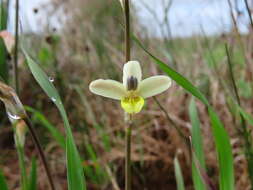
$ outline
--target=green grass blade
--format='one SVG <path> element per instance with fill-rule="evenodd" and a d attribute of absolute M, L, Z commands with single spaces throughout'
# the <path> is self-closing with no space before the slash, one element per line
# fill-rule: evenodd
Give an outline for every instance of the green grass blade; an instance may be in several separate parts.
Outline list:
<path fill-rule="evenodd" d="M 189 107 L 189 113 L 192 125 L 191 133 L 192 137 L 192 144 L 196 157 L 196 158 L 199 162 L 200 166 L 204 169 L 206 168 L 205 164 L 205 160 L 203 146 L 203 142 L 200 127 L 200 123 L 197 111 L 196 103 L 195 102 L 192 98 Z M 205 190 L 206 188 L 199 171 L 193 162 L 192 165 L 192 169 L 193 181 L 195 190 Z"/>
<path fill-rule="evenodd" d="M 2 170 L 0 170 L 0 189 L 3 190 L 8 190 L 8 187 L 4 176 Z"/>
<path fill-rule="evenodd" d="M 69 190 L 81 190 L 86 189 L 85 184 L 85 180 L 81 160 L 75 144 L 71 129 L 66 112 L 60 97 L 56 89 L 53 84 L 49 80 L 49 78 L 44 71 L 40 68 L 38 64 L 34 62 L 28 54 L 23 50 L 24 53 L 27 61 L 27 63 L 34 77 L 41 87 L 50 98 L 56 106 L 58 109 L 60 113 L 64 123 L 66 134 L 66 151 L 67 165 L 68 187 Z"/>
<path fill-rule="evenodd" d="M 229 137 L 224 127 L 216 113 L 215 113 L 205 97 L 192 83 L 183 76 L 170 67 L 159 59 L 157 58 L 148 51 L 134 35 L 133 37 L 134 41 L 152 58 L 159 67 L 179 85 L 189 92 L 191 94 L 197 98 L 204 104 L 208 107 L 209 112 L 209 116 L 211 120 L 212 130 L 213 135 L 218 156 L 220 175 L 220 190 L 234 190 L 234 169 L 233 165 L 232 146 L 231 148 Z"/>
<path fill-rule="evenodd" d="M 37 169 L 36 160 L 34 157 L 32 160 L 32 167 L 30 172 L 29 183 L 29 190 L 37 190 Z"/>
<path fill-rule="evenodd" d="M 64 137 L 59 130 L 54 127 L 46 118 L 42 113 L 38 111 L 33 108 L 26 106 L 25 109 L 29 112 L 33 113 L 33 121 L 37 121 L 45 127 L 46 127 L 46 128 L 58 143 L 61 147 L 65 149 L 66 148 L 65 139 Z"/>
<path fill-rule="evenodd" d="M 231 145 L 229 139 L 229 137 L 217 115 L 210 106 L 208 110 L 212 126 L 212 131 L 214 136 L 216 148 L 218 152 L 218 156 L 220 171 L 220 190 L 228 190 L 226 189 L 234 190 L 234 174 L 233 161 Z"/>
<path fill-rule="evenodd" d="M 250 114 L 245 111 L 238 105 L 237 104 L 237 108 L 239 112 L 240 112 L 243 117 L 248 123 L 249 124 L 252 126 L 253 126 L 253 118 Z"/>
<path fill-rule="evenodd" d="M 175 174 L 176 178 L 177 186 L 177 190 L 185 190 L 184 181 L 182 174 L 181 169 L 179 162 L 177 158 L 175 158 L 174 161 Z"/>

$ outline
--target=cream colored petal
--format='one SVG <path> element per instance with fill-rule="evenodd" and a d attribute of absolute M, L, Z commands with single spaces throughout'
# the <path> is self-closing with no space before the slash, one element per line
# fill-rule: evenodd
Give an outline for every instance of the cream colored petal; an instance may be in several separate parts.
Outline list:
<path fill-rule="evenodd" d="M 127 94 L 127 93 L 122 83 L 112 80 L 107 80 L 99 79 L 90 83 L 89 87 L 90 91 L 94 93 L 95 94 L 109 98 L 116 99 L 116 100 L 120 100 L 126 96 Z"/>
<path fill-rule="evenodd" d="M 137 78 L 138 83 L 140 82 L 142 77 L 142 73 L 140 65 L 138 61 L 130 61 L 126 63 L 125 62 L 123 69 L 123 83 L 126 88 L 127 86 L 127 79 L 131 77 L 132 76 L 136 78 Z"/>
<path fill-rule="evenodd" d="M 160 75 L 156 76 L 150 77 L 146 79 L 142 80 L 139 86 L 138 93 L 141 97 L 146 98 L 153 96 L 154 96 L 163 92 L 168 89 L 171 85 L 172 82 L 170 78 L 166 76 L 162 76 Z"/>

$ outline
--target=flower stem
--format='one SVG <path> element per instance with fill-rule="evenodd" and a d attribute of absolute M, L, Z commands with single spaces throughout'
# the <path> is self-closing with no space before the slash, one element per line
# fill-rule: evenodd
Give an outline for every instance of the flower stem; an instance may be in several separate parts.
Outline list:
<path fill-rule="evenodd" d="M 132 115 L 130 114 L 127 122 L 126 133 L 126 139 L 125 162 L 125 190 L 131 190 L 131 142 L 132 124 Z M 124 6 L 125 24 L 125 58 L 126 62 L 130 61 L 131 59 L 131 50 L 130 31 L 130 11 L 129 0 L 124 0 Z"/>
<path fill-rule="evenodd" d="M 130 33 L 130 13 L 129 0 L 125 0 L 124 2 L 124 6 L 125 22 L 125 56 L 126 62 L 130 61 L 131 57 L 131 50 Z"/>
<path fill-rule="evenodd" d="M 125 132 L 126 134 L 125 140 L 126 138 L 126 148 L 125 152 L 126 156 L 125 165 L 125 190 L 131 190 L 131 141 L 132 127 L 133 123 L 132 119 L 132 115 L 129 115 L 129 120 L 128 118 L 126 130 Z"/>
<path fill-rule="evenodd" d="M 14 72 L 14 83 L 15 89 L 18 95 L 19 95 L 19 91 L 18 76 L 18 48 L 19 42 L 18 44 L 19 40 L 19 0 L 16 0 L 15 17 L 15 41 L 14 58 L 13 66 Z"/>
<path fill-rule="evenodd" d="M 48 164 L 45 156 L 40 143 L 35 131 L 34 131 L 31 121 L 27 118 L 29 117 L 25 117 L 24 120 L 27 125 L 30 132 L 33 140 L 38 152 L 41 159 L 43 165 L 45 169 L 49 182 L 50 186 L 51 186 L 51 190 L 55 190 L 55 186 L 54 185 L 53 180 Z"/>

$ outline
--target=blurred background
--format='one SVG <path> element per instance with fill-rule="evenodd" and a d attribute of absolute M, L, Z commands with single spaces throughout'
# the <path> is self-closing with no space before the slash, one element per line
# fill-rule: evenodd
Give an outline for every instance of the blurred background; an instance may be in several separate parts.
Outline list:
<path fill-rule="evenodd" d="M 118 190 L 124 188 L 124 114 L 118 102 L 93 95 L 89 91 L 88 86 L 91 81 L 100 78 L 122 80 L 122 69 L 124 62 L 124 31 L 122 26 L 124 22 L 122 9 L 118 0 L 38 0 L 28 1 L 20 0 L 20 18 L 19 23 L 21 43 L 53 80 L 54 84 L 62 97 L 83 162 L 87 183 L 89 190 Z M 249 185 L 246 162 L 243 153 L 242 143 L 236 128 L 240 123 L 230 98 L 233 94 L 231 79 L 229 77 L 227 59 L 224 44 L 228 43 L 231 48 L 236 81 L 243 108 L 249 113 L 253 113 L 253 101 L 252 96 L 253 78 L 252 71 L 253 43 L 252 27 L 247 9 L 244 0 L 131 0 L 131 16 L 132 30 L 141 40 L 147 49 L 186 77 L 204 93 L 219 115 L 230 135 L 233 151 L 237 190 L 249 190 Z M 174 82 L 172 87 L 155 100 L 151 98 L 146 101 L 145 109 L 136 116 L 136 127 L 133 132 L 133 190 L 161 190 L 176 189 L 173 161 L 176 155 L 180 162 L 187 190 L 193 189 L 191 175 L 191 163 L 186 146 L 175 129 L 172 125 L 178 126 L 186 136 L 190 136 L 191 124 L 188 108 L 191 97 Z M 64 134 L 64 129 L 62 121 L 56 108 L 35 81 L 25 63 L 24 57 L 20 54 L 19 64 L 20 76 L 20 97 L 23 104 L 27 106 L 49 161 L 55 179 L 62 189 L 67 189 L 65 161 L 65 154 L 47 129 L 54 126 Z M 19 171 L 11 126 L 4 112 L 4 107 L 1 103 L 0 124 L 0 164 L 11 188 L 16 190 L 19 186 Z M 205 157 L 207 165 L 207 173 L 216 185 L 218 184 L 218 166 L 207 111 L 204 105 L 197 101 L 198 110 L 204 142 Z M 144 78 L 151 75 L 163 74 L 152 61 L 136 44 L 132 42 L 132 59 L 139 61 L 142 65 Z M 8 30 L 13 33 L 15 24 L 15 0 L 9 0 Z M 48 188 L 42 166 L 39 165 L 39 189 L 44 190 Z M 36 152 L 29 135 L 27 135 L 26 147 L 26 156 L 35 156 Z M 249 0 L 249 7 L 253 8 L 253 3 Z"/>

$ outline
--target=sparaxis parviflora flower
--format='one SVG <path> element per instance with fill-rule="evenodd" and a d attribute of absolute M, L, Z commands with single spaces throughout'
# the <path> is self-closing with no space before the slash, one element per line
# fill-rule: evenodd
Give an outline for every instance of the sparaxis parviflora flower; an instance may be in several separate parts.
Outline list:
<path fill-rule="evenodd" d="M 90 83 L 89 88 L 92 93 L 105 97 L 121 101 L 121 106 L 126 113 L 133 114 L 139 113 L 142 109 L 146 98 L 152 97 L 165 91 L 171 86 L 172 81 L 168 76 L 158 75 L 147 78 L 142 81 L 142 71 L 140 65 L 138 61 L 130 61 L 125 63 L 123 69 L 123 83 L 113 80 L 108 79 L 104 80 L 105 79 L 99 79 L 94 81 Z"/>

